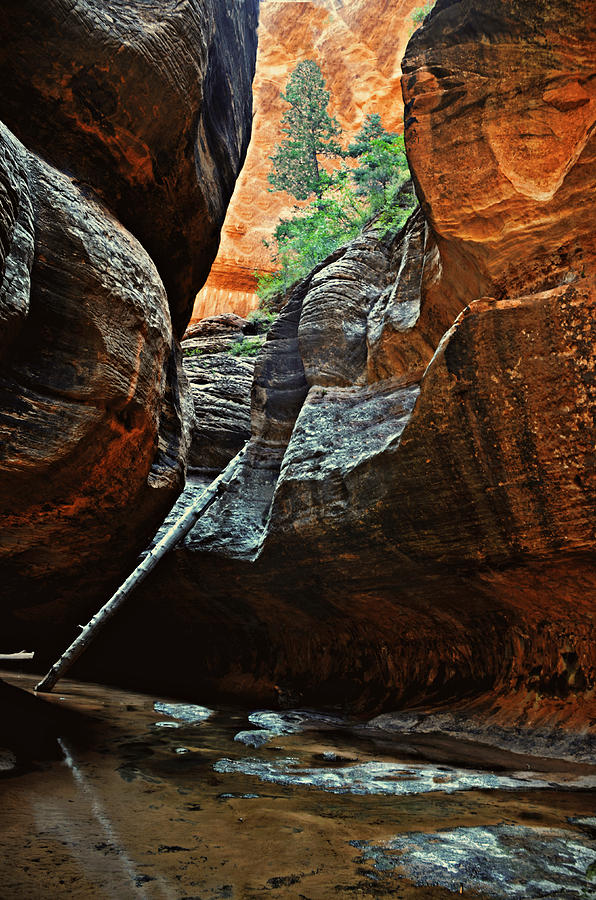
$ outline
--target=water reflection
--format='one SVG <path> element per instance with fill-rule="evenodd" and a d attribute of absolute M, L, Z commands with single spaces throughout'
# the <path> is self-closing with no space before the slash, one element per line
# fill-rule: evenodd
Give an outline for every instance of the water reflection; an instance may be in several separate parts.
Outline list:
<path fill-rule="evenodd" d="M 53 900 L 60 897 L 171 898 L 254 900 L 261 897 L 316 900 L 358 896 L 446 900 L 461 888 L 477 891 L 475 897 L 591 896 L 591 853 L 595 859 L 593 769 L 549 760 L 523 760 L 495 750 L 452 741 L 428 745 L 428 737 L 407 736 L 378 742 L 374 735 L 342 718 L 304 711 L 215 709 L 75 682 L 63 682 L 60 695 L 41 700 L 45 714 L 57 713 L 59 759 L 26 759 L 10 747 L 0 758 L 7 761 L 0 775 L 0 896 L 9 900 Z M 499 880 L 509 865 L 516 893 L 498 893 Z M 31 689 L 37 677 L 11 675 L 12 684 Z M 547 887 L 559 878 L 558 893 L 542 894 L 541 879 Z"/>

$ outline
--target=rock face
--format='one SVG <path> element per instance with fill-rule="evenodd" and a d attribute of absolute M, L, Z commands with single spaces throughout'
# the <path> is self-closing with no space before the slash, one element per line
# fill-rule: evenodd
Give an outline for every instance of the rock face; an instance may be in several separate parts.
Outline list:
<path fill-rule="evenodd" d="M 400 93 L 401 59 L 409 36 L 414 29 L 411 12 L 424 5 L 423 0 L 345 0 L 339 3 L 334 0 L 261 0 L 257 67 L 254 84 L 255 117 L 251 145 L 225 221 L 219 254 L 206 284 L 197 297 L 192 318 L 196 320 L 225 311 L 233 311 L 244 316 L 257 305 L 254 269 L 270 270 L 274 267 L 262 239 L 268 240 L 280 217 L 290 214 L 296 200 L 284 192 L 271 192 L 267 177 L 271 165 L 270 156 L 282 137 L 280 121 L 286 106 L 280 97 L 291 72 L 302 59 L 314 59 L 320 64 L 331 96 L 331 107 L 347 137 L 351 139 L 358 131 L 366 113 L 379 112 L 387 130 L 402 132 L 403 112 Z"/>
<path fill-rule="evenodd" d="M 593 464 L 595 330 L 594 321 L 595 247 L 589 190 L 596 177 L 593 124 L 596 118 L 593 43 L 585 22 L 593 20 L 593 4 L 559 3 L 504 12 L 499 4 L 438 4 L 428 25 L 413 37 L 403 64 L 407 146 L 420 197 L 436 243 L 432 272 L 423 288 L 435 309 L 460 295 L 470 305 L 442 340 L 427 376 L 424 394 L 427 422 L 438 442 L 449 431 L 448 446 L 441 449 L 441 458 L 457 460 L 457 473 L 451 470 L 459 495 L 476 498 L 457 530 L 469 540 L 467 556 L 476 551 L 480 559 L 594 550 L 596 471 Z M 438 179 L 425 148 L 429 136 L 458 162 Z M 495 35 L 478 62 L 477 43 L 482 33 Z M 432 40 L 442 34 L 441 53 L 434 51 Z M 473 58 L 476 67 L 471 77 L 467 65 Z"/>
<path fill-rule="evenodd" d="M 44 2 L 4 3 L 0 12 L 0 77 L 3 85 L 0 114 L 9 127 L 0 126 L 0 482 L 2 613 L 2 645 L 7 649 L 61 642 L 125 574 L 183 486 L 192 414 L 177 338 L 190 316 L 193 295 L 216 251 L 219 230 L 250 132 L 250 87 L 255 55 L 256 3 L 215 2 L 149 3 Z"/>
<path fill-rule="evenodd" d="M 594 245 L 587 208 L 595 179 L 592 18 L 587 4 L 504 4 L 441 0 L 409 45 L 404 64 L 407 148 L 422 207 L 393 240 L 370 230 L 349 248 L 338 251 L 296 288 L 257 360 L 252 396 L 252 443 L 244 468 L 140 596 L 108 640 L 121 649 L 138 631 L 139 609 L 157 618 L 159 598 L 177 593 L 171 609 L 172 632 L 143 630 L 139 662 L 145 669 L 172 644 L 172 684 L 258 698 L 261 702 L 350 704 L 357 709 L 421 705 L 472 695 L 494 724 L 517 722 L 593 730 L 596 659 L 594 624 L 596 500 L 594 454 Z"/>
<path fill-rule="evenodd" d="M 199 0 L 123 3 L 119 0 L 87 0 L 74 6 L 65 0 L 7 0 L 0 11 L 0 80 L 3 86 L 0 108 L 1 118 L 27 147 L 92 187 L 121 222 L 137 237 L 156 265 L 166 288 L 176 333 L 180 337 L 190 316 L 194 294 L 202 286 L 217 250 L 220 229 L 248 143 L 251 114 L 251 87 L 256 49 L 257 1 Z"/>
<path fill-rule="evenodd" d="M 184 370 L 189 382 L 194 409 L 194 424 L 188 462 L 192 474 L 215 477 L 240 450 L 251 437 L 250 408 L 251 390 L 256 359 L 254 355 L 233 355 L 232 348 L 242 342 L 248 332 L 254 330 L 250 322 L 233 314 L 224 314 L 203 320 L 189 329 L 182 344 L 184 355 Z M 253 339 L 256 347 L 263 338 Z"/>

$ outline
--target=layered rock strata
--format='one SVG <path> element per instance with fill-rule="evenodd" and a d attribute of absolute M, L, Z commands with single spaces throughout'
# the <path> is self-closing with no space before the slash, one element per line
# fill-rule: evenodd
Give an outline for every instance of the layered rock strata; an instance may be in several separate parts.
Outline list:
<path fill-rule="evenodd" d="M 161 621 L 158 633 L 146 627 L 139 659 L 147 670 L 154 654 L 176 662 L 170 678 L 179 690 L 241 694 L 264 702 L 350 704 L 357 709 L 419 705 L 474 695 L 495 726 L 513 721 L 578 729 L 594 728 L 595 636 L 594 327 L 595 260 L 590 207 L 595 178 L 593 37 L 588 4 L 504 4 L 441 0 L 410 43 L 404 62 L 407 149 L 422 208 L 393 240 L 371 229 L 351 247 L 338 251 L 296 288 L 257 360 L 252 397 L 252 439 L 248 459 L 221 498 L 138 598 L 109 639 L 116 645 L 138 628 L 139 609 Z M 158 599 L 175 591 L 173 620 L 186 626 L 163 631 Z"/>
<path fill-rule="evenodd" d="M 188 330 L 182 343 L 184 370 L 189 382 L 195 418 L 188 461 L 192 478 L 215 476 L 240 450 L 251 437 L 250 416 L 250 399 L 255 363 L 255 350 L 262 338 L 253 338 L 253 355 L 236 355 L 234 351 L 255 328 L 250 322 L 234 314 L 223 314 L 205 319 Z"/>
<path fill-rule="evenodd" d="M 0 78 L 2 82 L 0 141 L 0 491 L 1 646 L 7 649 L 62 643 L 128 571 L 184 484 L 192 411 L 177 338 L 189 319 L 193 296 L 216 251 L 220 226 L 250 134 L 250 84 L 255 61 L 256 2 L 111 3 L 6 2 L 0 11 Z"/>

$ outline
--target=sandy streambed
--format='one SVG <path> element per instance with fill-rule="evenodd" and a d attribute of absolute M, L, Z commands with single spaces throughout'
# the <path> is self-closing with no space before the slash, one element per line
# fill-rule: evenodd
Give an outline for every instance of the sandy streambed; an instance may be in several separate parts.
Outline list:
<path fill-rule="evenodd" d="M 215 709 L 95 685 L 64 681 L 44 702 L 44 741 L 37 751 L 17 736 L 22 724 L 17 714 L 0 738 L 8 746 L 0 761 L 0 894 L 2 900 L 68 897 L 129 898 L 289 898 L 293 900 L 345 897 L 451 898 L 462 893 L 469 897 L 596 898 L 596 767 L 522 756 L 435 735 L 398 735 L 380 740 L 374 729 L 355 727 L 344 719 L 301 711 L 276 712 Z M 36 680 L 34 676 L 3 673 L 6 682 L 31 691 Z"/>

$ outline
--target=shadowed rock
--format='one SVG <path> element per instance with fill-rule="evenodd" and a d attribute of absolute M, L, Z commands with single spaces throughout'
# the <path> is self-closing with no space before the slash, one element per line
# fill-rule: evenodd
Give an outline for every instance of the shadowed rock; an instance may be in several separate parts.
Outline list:
<path fill-rule="evenodd" d="M 257 0 L 199 0 L 135 2 L 88 0 L 74 5 L 66 0 L 8 0 L 0 10 L 0 81 L 3 87 L 0 103 L 0 117 L 26 146 L 95 189 L 118 219 L 137 237 L 156 264 L 167 291 L 176 335 L 180 337 L 190 317 L 194 296 L 205 280 L 216 253 L 225 212 L 248 146 L 251 120 L 251 88 L 256 52 Z"/>
<path fill-rule="evenodd" d="M 177 340 L 189 319 L 193 298 L 216 252 L 221 222 L 246 150 L 251 125 L 251 84 L 256 48 L 256 0 L 243 3 L 196 0 L 139 3 L 47 0 L 1 5 L 0 114 L 8 127 L 0 126 L 0 478 L 2 613 L 2 643 L 5 648 L 61 645 L 123 578 L 183 486 L 193 412 Z"/>
<path fill-rule="evenodd" d="M 11 282 L 19 287 L 29 284 L 29 310 L 0 367 L 1 433 L 0 505 L 2 521 L 3 602 L 13 607 L 15 619 L 4 623 L 3 638 L 8 641 L 35 640 L 35 629 L 51 630 L 73 600 L 68 584 L 85 582 L 90 591 L 118 571 L 136 545 L 139 530 L 152 529 L 181 486 L 188 443 L 188 412 L 178 369 L 179 354 L 173 338 L 165 291 L 153 264 L 138 242 L 96 201 L 84 195 L 71 180 L 30 153 L 4 128 L 1 135 L 5 149 L 15 149 L 24 166 L 36 240 L 30 273 Z M 104 560 L 101 572 L 93 573 L 99 559 Z M 46 608 L 31 611 L 43 602 Z"/>
<path fill-rule="evenodd" d="M 157 598 L 176 591 L 174 618 L 188 630 L 172 627 L 169 639 L 147 627 L 139 657 L 146 670 L 168 640 L 177 646 L 171 683 L 283 703 L 345 703 L 360 709 L 413 705 L 474 695 L 495 724 L 555 720 L 571 730 L 585 728 L 596 675 L 594 629 L 596 496 L 593 448 L 594 392 L 594 245 L 586 209 L 595 173 L 589 6 L 558 2 L 509 7 L 466 0 L 460 3 L 439 2 L 409 45 L 404 64 L 407 149 L 422 208 L 393 241 L 373 231 L 332 257 L 295 290 L 257 360 L 252 401 L 252 443 L 243 471 L 140 596 L 137 607 L 158 619 Z M 118 646 L 138 625 L 132 609 L 123 633 L 109 637 Z"/>
<path fill-rule="evenodd" d="M 225 467 L 250 438 L 250 397 L 255 361 L 255 356 L 234 356 L 231 352 L 235 344 L 240 345 L 250 324 L 233 313 L 204 319 L 187 330 L 183 343 L 185 372 L 189 380 L 195 415 L 188 466 L 196 470 L 208 470 L 214 476 Z"/>

